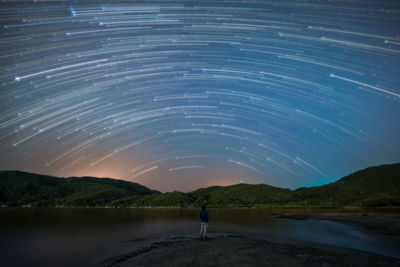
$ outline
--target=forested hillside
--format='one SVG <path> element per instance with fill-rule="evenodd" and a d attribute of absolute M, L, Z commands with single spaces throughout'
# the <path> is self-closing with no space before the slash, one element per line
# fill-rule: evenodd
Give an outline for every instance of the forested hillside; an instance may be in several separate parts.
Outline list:
<path fill-rule="evenodd" d="M 139 184 L 121 180 L 106 178 L 82 177 L 59 178 L 17 171 L 0 171 L 0 206 L 5 207 L 198 207 L 205 203 L 210 207 L 301 207 L 305 206 L 330 207 L 353 206 L 364 207 L 387 206 L 400 206 L 400 163 L 368 168 L 354 173 L 335 182 L 321 186 L 306 188 L 300 188 L 296 190 L 284 189 L 263 184 L 254 185 L 246 184 L 239 184 L 228 186 L 215 186 L 196 190 L 188 193 L 178 192 L 171 192 L 163 193 L 148 188 Z"/>

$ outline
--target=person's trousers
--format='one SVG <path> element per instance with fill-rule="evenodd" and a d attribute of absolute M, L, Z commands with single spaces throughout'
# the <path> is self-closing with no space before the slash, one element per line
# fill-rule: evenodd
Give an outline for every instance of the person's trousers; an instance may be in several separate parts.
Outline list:
<path fill-rule="evenodd" d="M 205 238 L 206 238 L 208 226 L 208 223 L 206 222 L 201 222 L 200 235 L 200 237 L 204 239 Z"/>

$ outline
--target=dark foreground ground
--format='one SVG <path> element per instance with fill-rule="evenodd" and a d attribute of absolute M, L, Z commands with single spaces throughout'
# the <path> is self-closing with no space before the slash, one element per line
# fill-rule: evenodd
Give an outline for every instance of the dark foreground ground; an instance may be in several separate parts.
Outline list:
<path fill-rule="evenodd" d="M 241 235 L 235 235 L 220 233 L 211 233 L 208 240 L 200 241 L 198 237 L 190 236 L 172 236 L 162 240 L 155 241 L 144 246 L 105 260 L 97 266 L 166 266 L 170 267 L 177 266 L 283 266 L 304 266 L 400 266 L 400 255 L 397 259 L 357 250 L 303 241 L 262 239 Z M 276 216 L 297 219 L 324 219 L 344 222 L 366 229 L 372 234 L 381 233 L 395 237 L 400 234 L 400 214 L 396 212 L 388 214 L 344 213 L 290 213 L 270 214 Z"/>
<path fill-rule="evenodd" d="M 400 266 L 400 260 L 361 251 L 330 246 L 293 241 L 286 243 L 278 243 L 265 240 L 260 240 L 238 235 L 212 234 L 208 240 L 201 241 L 197 238 L 191 237 L 172 237 L 168 240 L 153 243 L 153 244 L 107 260 L 97 266 L 167 266 L 169 267 L 178 266 L 291 266 L 382 266 Z"/>

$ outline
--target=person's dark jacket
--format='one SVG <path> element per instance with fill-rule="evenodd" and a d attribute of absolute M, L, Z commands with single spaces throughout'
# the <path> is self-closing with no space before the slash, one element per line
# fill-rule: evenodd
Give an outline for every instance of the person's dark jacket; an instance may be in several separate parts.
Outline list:
<path fill-rule="evenodd" d="M 208 214 L 206 210 L 204 208 L 202 211 L 201 209 L 200 216 L 201 222 L 208 222 Z"/>

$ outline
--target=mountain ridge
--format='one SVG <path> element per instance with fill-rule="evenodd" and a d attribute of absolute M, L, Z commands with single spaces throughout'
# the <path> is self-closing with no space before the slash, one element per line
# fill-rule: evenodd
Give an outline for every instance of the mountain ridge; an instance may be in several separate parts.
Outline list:
<path fill-rule="evenodd" d="M 295 207 L 316 206 L 321 207 L 360 206 L 364 207 L 379 206 L 400 206 L 400 163 L 370 167 L 357 171 L 334 182 L 325 185 L 310 187 L 302 187 L 294 190 L 276 187 L 264 184 L 238 184 L 226 186 L 212 186 L 198 189 L 185 193 L 177 191 L 162 193 L 156 190 L 152 190 L 137 183 L 112 178 L 82 177 L 72 177 L 62 178 L 19 171 L 0 171 L 0 207 L 7 207 L 196 207 L 206 204 L 210 207 Z"/>

